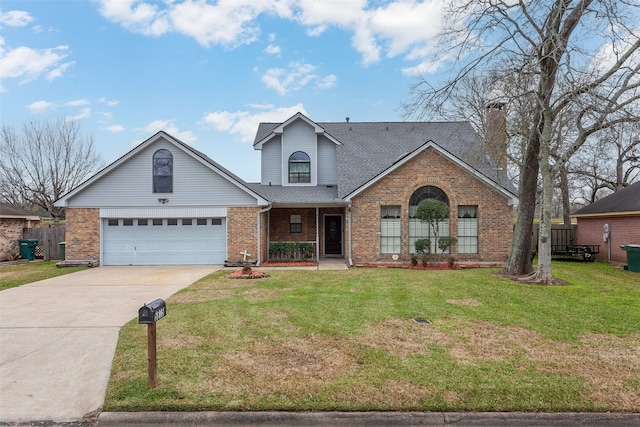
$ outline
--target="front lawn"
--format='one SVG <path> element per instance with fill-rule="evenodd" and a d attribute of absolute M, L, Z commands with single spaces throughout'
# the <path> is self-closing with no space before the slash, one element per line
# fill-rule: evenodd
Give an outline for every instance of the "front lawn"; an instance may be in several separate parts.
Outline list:
<path fill-rule="evenodd" d="M 20 264 L 4 266 L 0 267 L 0 290 L 3 290 L 29 283 L 78 271 L 88 268 L 86 267 L 60 268 L 56 267 L 57 261 L 49 261 L 45 262 L 31 262 Z"/>
<path fill-rule="evenodd" d="M 524 285 L 499 277 L 494 270 L 422 271 L 402 269 L 366 268 L 343 271 L 271 271 L 271 278 L 255 280 L 230 280 L 222 271 L 207 277 L 167 300 L 167 316 L 157 323 L 159 387 L 152 390 L 147 387 L 147 327 L 134 320 L 122 329 L 103 411 L 295 410 L 388 411 L 640 411 L 640 275 L 597 263 L 554 263 L 554 274 L 572 285 L 553 287 Z M 415 318 L 427 319 L 430 323 L 417 323 Z"/>

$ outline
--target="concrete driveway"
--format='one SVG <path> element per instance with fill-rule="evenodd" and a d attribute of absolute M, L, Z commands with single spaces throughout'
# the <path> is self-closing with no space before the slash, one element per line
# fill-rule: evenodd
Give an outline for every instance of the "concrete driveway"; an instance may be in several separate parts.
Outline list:
<path fill-rule="evenodd" d="M 120 327 L 137 316 L 138 310 L 143 304 L 158 298 L 166 299 L 172 294 L 220 268 L 216 266 L 159 266 L 138 267 L 125 266 L 121 267 L 100 267 L 28 284 L 0 292 L 0 423 L 38 421 L 68 422 L 80 420 L 86 415 L 99 409 L 103 403 Z"/>

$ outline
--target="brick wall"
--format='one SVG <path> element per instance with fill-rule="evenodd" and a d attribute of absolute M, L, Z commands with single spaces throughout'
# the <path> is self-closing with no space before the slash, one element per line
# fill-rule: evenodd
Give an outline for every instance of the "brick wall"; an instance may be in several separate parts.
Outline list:
<path fill-rule="evenodd" d="M 100 217 L 98 208 L 66 208 L 66 228 L 65 239 L 66 243 L 65 252 L 65 258 L 68 260 L 82 260 L 86 261 L 93 260 L 99 260 L 100 252 Z"/>
<path fill-rule="evenodd" d="M 252 259 L 257 259 L 257 213 L 260 209 L 256 207 L 230 207 L 227 211 L 227 259 L 231 261 L 243 260 L 243 256 L 239 253 L 246 250 L 251 256 Z M 264 244 L 263 247 L 263 260 L 264 258 Z"/>
<path fill-rule="evenodd" d="M 607 261 L 608 244 L 603 242 L 604 224 L 606 223 L 610 224 L 611 252 L 611 261 L 615 262 L 626 263 L 627 259 L 627 253 L 619 247 L 620 245 L 631 244 L 640 244 L 640 215 L 636 216 L 610 217 L 577 218 L 576 237 L 577 244 L 592 245 L 600 245 L 600 252 L 596 259 L 603 261 Z"/>
<path fill-rule="evenodd" d="M 380 254 L 380 206 L 385 205 L 394 205 L 401 206 L 401 247 L 400 260 L 408 262 L 410 258 L 409 247 L 408 205 L 411 196 L 418 188 L 429 185 L 438 187 L 446 193 L 451 207 L 450 234 L 455 237 L 457 232 L 457 205 L 478 205 L 478 254 L 457 255 L 455 245 L 450 252 L 457 259 L 463 261 L 503 262 L 507 260 L 512 237 L 512 207 L 507 205 L 508 199 L 445 158 L 432 149 L 428 149 L 353 199 L 352 208 L 352 258 L 355 263 L 368 262 L 391 262 L 391 254 Z"/>
<path fill-rule="evenodd" d="M 315 223 L 316 225 L 316 212 L 315 208 L 299 209 L 288 208 L 284 209 L 272 209 L 270 212 L 270 241 L 275 242 L 315 242 L 316 238 Z M 290 215 L 301 215 L 302 223 L 302 232 L 294 233 L 290 232 Z"/>
<path fill-rule="evenodd" d="M 275 208 L 270 211 L 270 242 L 316 242 L 316 208 Z M 320 247 L 319 249 L 321 257 L 324 253 L 324 215 L 342 215 L 343 219 L 342 227 L 343 237 L 343 254 L 346 254 L 347 249 L 346 245 L 347 237 L 347 233 L 345 219 L 345 208 L 339 207 L 333 208 L 320 208 L 318 211 L 318 234 Z M 290 215 L 301 215 L 302 219 L 302 232 L 298 233 L 290 233 Z"/>
<path fill-rule="evenodd" d="M 26 225 L 26 221 L 22 219 L 7 219 L 9 218 L 0 220 L 0 261 L 4 261 L 9 259 L 14 255 L 20 253 L 18 242 L 23 236 L 23 229 Z"/>

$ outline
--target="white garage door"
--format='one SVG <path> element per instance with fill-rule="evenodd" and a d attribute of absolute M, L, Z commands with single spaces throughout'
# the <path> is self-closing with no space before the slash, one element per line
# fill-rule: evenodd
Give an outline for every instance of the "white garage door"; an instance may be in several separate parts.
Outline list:
<path fill-rule="evenodd" d="M 226 257 L 226 227 L 224 218 L 205 218 L 121 219 L 103 219 L 103 265 L 184 265 L 191 264 L 196 265 L 223 264 Z"/>

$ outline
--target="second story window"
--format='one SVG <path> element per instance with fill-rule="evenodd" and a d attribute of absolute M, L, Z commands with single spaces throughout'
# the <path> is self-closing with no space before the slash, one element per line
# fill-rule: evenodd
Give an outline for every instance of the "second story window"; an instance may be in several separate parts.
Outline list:
<path fill-rule="evenodd" d="M 171 193 L 173 190 L 173 158 L 171 152 L 165 149 L 160 149 L 153 154 L 153 193 Z"/>
<path fill-rule="evenodd" d="M 310 183 L 311 174 L 310 173 L 310 160 L 309 156 L 305 153 L 301 151 L 297 151 L 290 156 L 288 161 L 289 173 L 289 183 Z"/>

